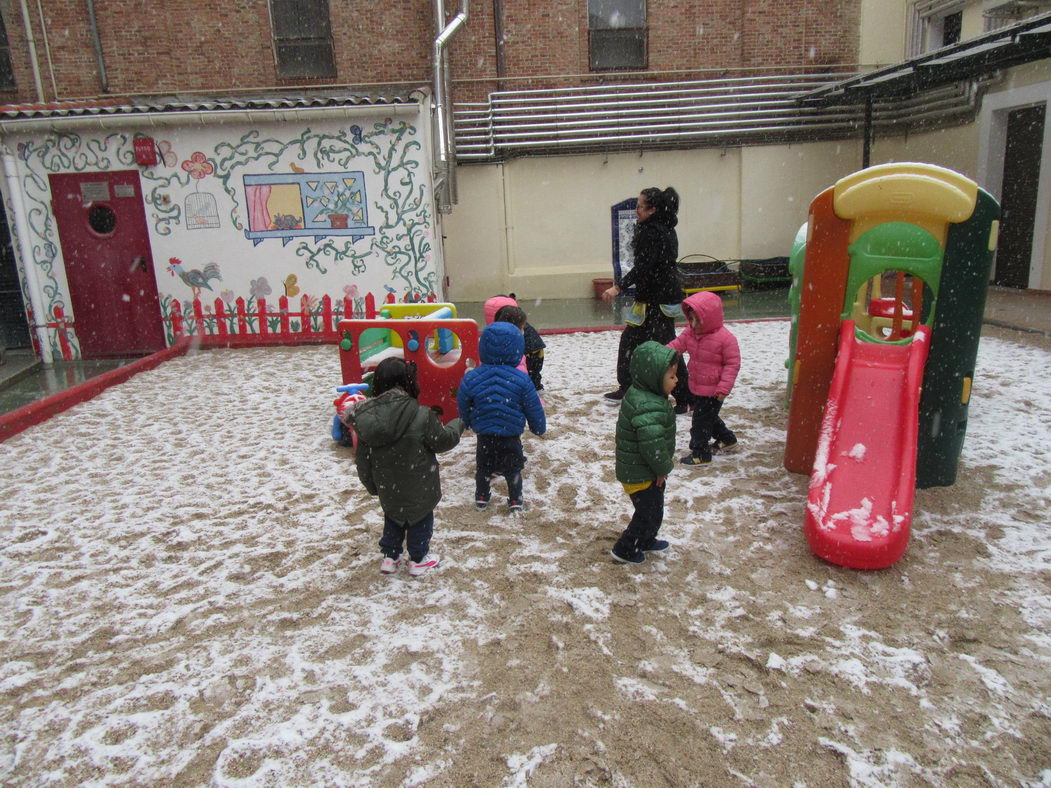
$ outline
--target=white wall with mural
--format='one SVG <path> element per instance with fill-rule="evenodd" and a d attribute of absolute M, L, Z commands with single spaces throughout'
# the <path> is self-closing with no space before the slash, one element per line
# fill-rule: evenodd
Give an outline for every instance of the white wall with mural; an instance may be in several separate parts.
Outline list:
<path fill-rule="evenodd" d="M 77 311 L 77 292 L 96 289 L 112 225 L 121 220 L 121 197 L 142 204 L 136 221 L 144 224 L 149 252 L 120 251 L 118 265 L 139 266 L 156 286 L 156 309 L 150 308 L 169 345 L 180 332 L 278 333 L 278 301 L 285 295 L 291 315 L 285 325 L 295 332 L 308 320 L 317 328 L 325 295 L 337 318 L 347 307 L 361 313 L 369 293 L 380 304 L 392 294 L 398 301 L 440 298 L 443 270 L 432 190 L 429 106 L 414 103 L 392 107 L 364 107 L 359 117 L 346 107 L 326 120 L 201 124 L 191 112 L 177 125 L 126 127 L 111 131 L 63 126 L 62 133 L 8 133 L 3 139 L 17 170 L 3 184 L 14 246 L 19 253 L 26 307 L 33 284 L 46 321 L 53 358 L 89 356 L 85 331 L 97 318 Z M 136 163 L 135 140 L 149 134 L 157 163 L 145 167 Z M 143 297 L 149 286 L 127 285 L 117 270 L 116 298 L 126 301 Z M 63 197 L 87 217 L 83 240 L 78 222 L 64 219 Z M 106 292 L 91 296 L 93 307 L 106 308 Z M 21 192 L 21 217 L 11 197 L 14 188 Z M 95 269 L 85 281 L 77 266 Z"/>

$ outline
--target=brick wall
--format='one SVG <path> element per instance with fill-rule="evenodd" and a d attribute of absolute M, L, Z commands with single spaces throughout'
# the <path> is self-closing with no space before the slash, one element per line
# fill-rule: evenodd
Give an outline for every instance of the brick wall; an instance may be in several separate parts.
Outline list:
<path fill-rule="evenodd" d="M 273 62 L 267 0 L 166 0 L 161 4 L 136 0 L 97 0 L 95 6 L 111 93 L 169 93 L 179 91 L 227 91 L 274 86 L 294 88 L 305 80 L 279 80 Z M 857 59 L 860 0 L 648 0 L 649 70 L 722 69 L 854 63 Z M 493 9 L 502 7 L 505 89 L 509 89 L 639 78 L 611 73 L 557 80 L 517 80 L 512 77 L 588 75 L 587 0 L 470 0 L 470 22 L 452 41 L 454 90 L 457 101 L 480 100 L 497 87 L 497 47 Z M 435 18 L 431 0 L 329 0 L 338 76 L 330 82 L 352 85 L 384 83 L 430 84 Z M 102 91 L 84 2 L 41 0 L 60 99 L 98 96 Z M 22 17 L 17 0 L 0 0 L 0 9 L 8 32 L 18 91 L 0 95 L 0 101 L 36 101 Z M 54 99 L 36 2 L 29 3 L 46 99 Z M 456 0 L 446 0 L 449 17 L 459 8 Z"/>

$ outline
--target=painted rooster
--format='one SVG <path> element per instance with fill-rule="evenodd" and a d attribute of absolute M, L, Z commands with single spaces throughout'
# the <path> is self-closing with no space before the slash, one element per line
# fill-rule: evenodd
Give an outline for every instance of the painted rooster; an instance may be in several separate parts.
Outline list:
<path fill-rule="evenodd" d="M 182 261 L 178 258 L 172 256 L 169 260 L 168 270 L 173 276 L 177 274 L 184 283 L 191 288 L 195 299 L 199 297 L 202 288 L 212 290 L 208 280 L 213 280 L 223 281 L 217 263 L 211 262 L 205 265 L 203 271 L 196 269 L 185 270 L 182 266 Z"/>

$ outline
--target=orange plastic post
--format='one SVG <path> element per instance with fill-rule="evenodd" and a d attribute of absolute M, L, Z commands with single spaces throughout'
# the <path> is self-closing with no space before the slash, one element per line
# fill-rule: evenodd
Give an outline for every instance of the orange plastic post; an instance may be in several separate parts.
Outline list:
<path fill-rule="evenodd" d="M 796 375 L 790 405 L 784 462 L 786 470 L 809 475 L 813 465 L 823 412 L 834 368 L 841 314 L 844 308 L 847 273 L 849 268 L 849 239 L 852 223 L 836 216 L 833 206 L 834 188 L 830 187 L 815 197 L 810 206 L 809 229 L 800 299 L 796 353 Z"/>

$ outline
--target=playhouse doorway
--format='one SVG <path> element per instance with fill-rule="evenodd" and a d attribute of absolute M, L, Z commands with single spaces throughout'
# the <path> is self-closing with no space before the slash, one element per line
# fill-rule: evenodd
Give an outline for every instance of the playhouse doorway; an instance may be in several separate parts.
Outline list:
<path fill-rule="evenodd" d="M 163 348 L 165 344 L 156 283 L 138 171 L 117 171 L 101 173 L 53 174 L 49 176 L 53 206 L 74 315 L 74 323 L 82 357 L 86 359 L 144 355 Z"/>

